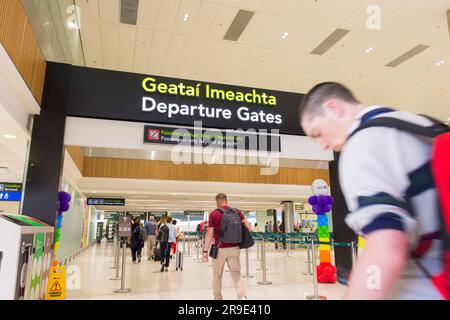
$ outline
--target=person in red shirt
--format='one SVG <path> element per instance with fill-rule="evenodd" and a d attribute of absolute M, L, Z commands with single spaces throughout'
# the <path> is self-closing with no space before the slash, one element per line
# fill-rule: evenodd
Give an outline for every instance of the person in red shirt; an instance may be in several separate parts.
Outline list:
<path fill-rule="evenodd" d="M 247 299 L 246 292 L 241 276 L 240 253 L 240 249 L 239 244 L 235 244 L 219 243 L 219 234 L 221 226 L 222 218 L 223 213 L 218 209 L 216 209 L 209 214 L 209 222 L 203 250 L 203 262 L 208 262 L 209 254 L 209 248 L 214 237 L 214 243 L 219 247 L 217 259 L 213 259 L 213 290 L 215 300 L 222 300 L 223 298 L 221 291 L 222 287 L 222 277 L 225 264 L 227 262 L 236 292 L 239 300 Z M 217 208 L 222 208 L 226 210 L 230 209 L 226 195 L 221 193 L 216 196 Z M 240 210 L 235 210 L 241 219 L 250 231 L 250 225 Z"/>

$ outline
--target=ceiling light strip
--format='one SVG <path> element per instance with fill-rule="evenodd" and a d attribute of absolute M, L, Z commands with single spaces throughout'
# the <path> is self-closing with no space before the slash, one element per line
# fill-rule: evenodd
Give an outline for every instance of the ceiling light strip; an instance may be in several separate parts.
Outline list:
<path fill-rule="evenodd" d="M 255 13 L 256 12 L 244 10 L 239 10 L 224 37 L 224 40 L 237 41 L 240 37 L 252 18 Z"/>
<path fill-rule="evenodd" d="M 449 35 L 449 39 L 450 37 L 450 9 L 448 9 L 447 14 L 447 20 Z"/>
<path fill-rule="evenodd" d="M 430 47 L 426 45 L 417 45 L 417 46 L 408 51 L 395 59 L 387 64 L 385 66 L 390 67 L 394 68 L 400 65 L 416 56 L 424 51 Z"/>
<path fill-rule="evenodd" d="M 137 25 L 138 13 L 139 4 L 139 0 L 121 0 L 121 10 L 120 22 L 124 24 L 135 25 Z"/>
<path fill-rule="evenodd" d="M 334 32 L 333 32 L 321 43 L 311 52 L 311 54 L 318 55 L 323 55 L 350 32 L 350 30 L 342 29 L 337 28 Z"/>

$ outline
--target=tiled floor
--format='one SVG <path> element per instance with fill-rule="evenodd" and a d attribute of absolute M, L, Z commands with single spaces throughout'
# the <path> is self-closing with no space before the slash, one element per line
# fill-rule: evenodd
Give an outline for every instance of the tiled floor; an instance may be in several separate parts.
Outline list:
<path fill-rule="evenodd" d="M 80 266 L 81 274 L 81 285 L 79 290 L 67 290 L 68 299 L 119 300 L 212 300 L 212 272 L 211 261 L 207 265 L 196 260 L 196 248 L 191 248 L 191 257 L 185 257 L 184 270 L 176 272 L 171 265 L 170 272 L 159 273 L 160 264 L 152 261 L 143 260 L 141 264 L 132 264 L 129 250 L 126 251 L 126 277 L 125 288 L 131 288 L 132 292 L 125 294 L 114 294 L 114 290 L 120 288 L 120 281 L 108 280 L 115 276 L 115 270 L 110 268 L 114 265 L 114 245 L 104 243 L 93 246 L 70 264 Z M 313 294 L 313 287 L 312 276 L 302 275 L 307 271 L 306 256 L 306 250 L 298 249 L 294 252 L 290 251 L 290 257 L 288 257 L 286 251 L 276 250 L 271 246 L 267 247 L 267 280 L 273 283 L 269 285 L 261 285 L 256 282 L 262 280 L 262 271 L 256 271 L 261 267 L 261 262 L 257 260 L 256 246 L 249 250 L 249 269 L 254 278 L 244 279 L 248 293 L 249 300 L 255 299 L 288 300 L 303 300 L 309 295 Z M 319 294 L 325 296 L 329 299 L 342 299 L 346 287 L 339 284 L 318 284 Z M 223 283 L 223 297 L 230 300 L 236 298 L 229 272 L 224 272 Z M 241 256 L 242 274 L 245 275 L 245 255 L 243 250 Z"/>

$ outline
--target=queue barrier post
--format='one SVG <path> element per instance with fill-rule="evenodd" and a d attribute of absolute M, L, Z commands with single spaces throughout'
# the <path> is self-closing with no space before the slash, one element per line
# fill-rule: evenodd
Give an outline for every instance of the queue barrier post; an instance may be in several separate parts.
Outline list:
<path fill-rule="evenodd" d="M 319 296 L 318 289 L 317 274 L 317 270 L 316 266 L 317 266 L 316 262 L 317 254 L 314 240 L 312 237 L 311 242 L 312 252 L 313 272 L 313 281 L 314 291 L 314 295 L 310 296 L 307 297 L 307 300 L 326 300 L 328 299 L 324 296 Z"/>
<path fill-rule="evenodd" d="M 250 275 L 249 266 L 249 254 L 248 249 L 245 249 L 246 268 L 246 274 L 242 277 L 245 278 L 254 278 L 254 276 L 252 275 Z"/>
<path fill-rule="evenodd" d="M 200 240 L 200 237 L 201 236 L 197 235 L 196 242 L 197 246 L 196 244 L 196 259 L 194 259 L 198 261 L 202 259 L 199 258 Z"/>
<path fill-rule="evenodd" d="M 311 260 L 311 245 L 309 242 L 307 245 L 307 259 L 306 263 L 308 264 L 308 272 L 302 273 L 305 275 L 313 275 L 312 271 L 311 270 L 312 261 Z"/>
<path fill-rule="evenodd" d="M 113 293 L 128 293 L 132 291 L 131 289 L 127 288 L 125 288 L 125 272 L 126 248 L 126 241 L 124 237 L 122 240 L 122 267 L 121 284 L 121 288 L 113 291 L 115 292 Z"/>
<path fill-rule="evenodd" d="M 114 257 L 113 266 L 109 268 L 112 269 L 116 269 L 118 265 L 117 266 L 117 261 L 118 257 L 117 250 L 116 251 L 118 244 L 118 242 L 116 236 L 114 239 L 114 247 L 113 251 L 114 253 Z"/>
<path fill-rule="evenodd" d="M 262 264 L 263 280 L 261 281 L 256 282 L 261 285 L 269 285 L 273 283 L 271 281 L 267 281 L 266 257 L 265 246 L 265 241 L 263 236 L 262 243 Z"/>
<path fill-rule="evenodd" d="M 260 248 L 260 259 L 259 261 L 261 262 L 260 267 L 255 270 L 259 271 L 263 270 L 263 245 L 265 245 L 265 240 L 264 236 L 262 236 L 259 242 Z M 264 255 L 265 253 L 265 247 L 264 249 Z"/>
<path fill-rule="evenodd" d="M 188 238 L 188 252 L 187 257 L 190 257 L 191 245 L 191 234 L 190 230 L 187 234 Z"/>
<path fill-rule="evenodd" d="M 120 254 L 120 243 L 118 239 L 117 238 L 115 249 L 114 247 L 116 259 L 115 260 L 115 264 L 116 274 L 114 278 L 110 278 L 110 280 L 119 280 L 121 279 L 119 274 L 120 266 L 119 268 Z"/>
<path fill-rule="evenodd" d="M 288 240 L 288 236 L 286 233 L 286 241 L 285 239 L 286 245 L 286 257 L 291 257 L 291 255 L 289 253 L 289 246 L 291 243 L 290 244 Z"/>
<path fill-rule="evenodd" d="M 257 261 L 261 261 L 260 254 L 260 243 L 258 240 L 257 245 Z"/>

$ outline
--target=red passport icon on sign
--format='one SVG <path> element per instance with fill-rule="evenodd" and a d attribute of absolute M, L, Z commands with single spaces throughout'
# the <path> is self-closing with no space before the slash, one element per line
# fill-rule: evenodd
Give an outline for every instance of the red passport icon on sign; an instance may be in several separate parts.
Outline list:
<path fill-rule="evenodd" d="M 148 140 L 155 141 L 159 141 L 160 139 L 160 130 L 149 130 L 148 133 Z"/>

